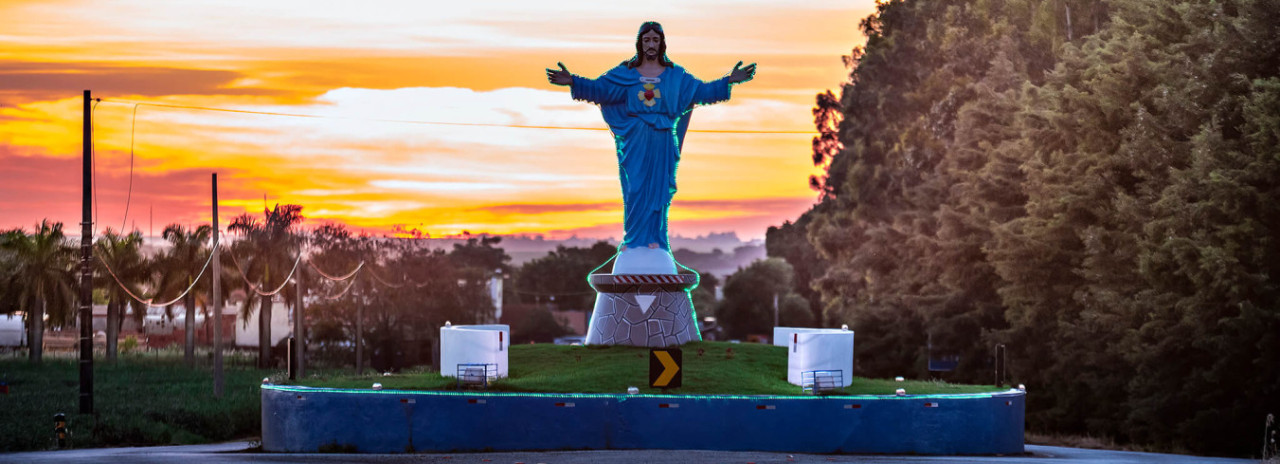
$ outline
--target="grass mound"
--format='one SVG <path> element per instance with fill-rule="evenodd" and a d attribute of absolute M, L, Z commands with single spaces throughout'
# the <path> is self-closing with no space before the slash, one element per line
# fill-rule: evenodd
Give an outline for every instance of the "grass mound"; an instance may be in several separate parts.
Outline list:
<path fill-rule="evenodd" d="M 511 346 L 509 356 L 509 378 L 497 380 L 489 390 L 508 392 L 603 393 L 624 393 L 629 386 L 638 387 L 642 393 L 663 393 L 660 389 L 648 388 L 648 348 L 621 346 L 570 346 L 542 344 Z M 723 342 L 696 342 L 683 345 L 683 386 L 666 393 L 690 394 L 801 395 L 801 388 L 786 382 L 787 356 L 786 347 L 757 344 L 735 344 Z M 341 375 L 310 378 L 295 384 L 316 387 L 347 388 L 368 388 L 376 381 L 388 389 L 421 390 L 455 390 L 455 380 L 435 372 L 413 371 L 389 376 L 375 374 L 360 376 Z M 943 394 L 988 392 L 997 390 L 994 386 L 962 385 L 931 381 L 896 382 L 888 379 L 855 378 L 845 394 L 892 395 L 897 388 L 904 388 L 911 394 Z"/>

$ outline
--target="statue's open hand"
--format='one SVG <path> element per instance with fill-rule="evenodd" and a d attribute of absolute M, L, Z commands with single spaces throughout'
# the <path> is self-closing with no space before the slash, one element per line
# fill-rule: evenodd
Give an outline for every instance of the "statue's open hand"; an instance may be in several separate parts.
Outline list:
<path fill-rule="evenodd" d="M 558 62 L 559 70 L 554 70 L 550 68 L 546 68 L 548 81 L 553 84 L 558 85 L 568 85 L 572 84 L 572 75 L 563 64 Z"/>
<path fill-rule="evenodd" d="M 754 63 L 750 64 L 745 67 L 742 67 L 743 62 L 739 61 L 729 75 L 729 83 L 739 83 L 753 80 L 756 69 L 756 64 Z"/>

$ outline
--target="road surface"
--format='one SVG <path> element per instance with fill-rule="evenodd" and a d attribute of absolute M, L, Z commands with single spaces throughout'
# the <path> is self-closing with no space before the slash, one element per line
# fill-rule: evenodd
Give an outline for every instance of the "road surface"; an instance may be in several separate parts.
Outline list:
<path fill-rule="evenodd" d="M 654 463 L 692 464 L 717 463 L 757 464 L 822 463 L 924 463 L 973 464 L 982 463 L 1013 464 L 1107 463 L 1112 464 L 1238 464 L 1258 462 L 1253 460 L 1205 457 L 1026 445 L 1027 454 L 1016 456 L 898 456 L 876 455 L 822 455 L 794 453 L 660 450 L 569 451 L 370 455 L 362 454 L 285 454 L 249 452 L 255 444 L 250 442 L 233 442 L 210 445 L 88 449 L 0 454 L 0 463 L 66 464 L 71 463 L 181 463 L 185 464 L 206 463 L 232 464 L 249 463 L 366 463 L 389 464 L 413 463 L 468 464 L 537 464 Z"/>

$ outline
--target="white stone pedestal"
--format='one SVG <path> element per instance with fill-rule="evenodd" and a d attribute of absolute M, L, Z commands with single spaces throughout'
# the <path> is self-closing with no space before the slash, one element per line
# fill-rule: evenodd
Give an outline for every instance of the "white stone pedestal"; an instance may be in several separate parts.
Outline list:
<path fill-rule="evenodd" d="M 694 317 L 693 305 L 688 291 L 698 284 L 697 274 L 677 274 L 674 260 L 667 250 L 642 248 L 626 250 L 618 254 L 612 274 L 592 274 L 588 281 L 598 293 L 585 344 L 624 345 L 655 347 L 676 346 L 701 339 Z"/>

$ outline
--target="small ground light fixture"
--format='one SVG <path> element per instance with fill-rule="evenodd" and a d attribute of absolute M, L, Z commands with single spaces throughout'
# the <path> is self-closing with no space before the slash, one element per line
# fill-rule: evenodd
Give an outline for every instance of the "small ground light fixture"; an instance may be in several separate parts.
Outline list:
<path fill-rule="evenodd" d="M 451 327 L 451 323 L 450 321 L 446 321 L 445 323 L 445 327 Z"/>
<path fill-rule="evenodd" d="M 373 383 L 372 385 L 372 389 L 375 390 L 382 390 L 383 388 L 382 384 L 380 383 Z"/>
<path fill-rule="evenodd" d="M 846 331 L 850 330 L 847 324 L 842 324 L 841 329 L 841 330 Z"/>
<path fill-rule="evenodd" d="M 265 385 L 270 385 L 271 383 L 270 378 L 268 377 L 264 377 L 262 380 L 262 384 Z"/>
<path fill-rule="evenodd" d="M 895 379 L 896 382 L 902 382 L 905 380 L 904 377 L 900 376 L 895 377 Z"/>
<path fill-rule="evenodd" d="M 633 386 L 629 386 L 627 389 L 627 393 L 632 395 L 637 394 L 639 393 L 639 389 L 637 387 Z"/>
<path fill-rule="evenodd" d="M 1019 384 L 1017 388 L 1019 391 L 1024 392 L 1026 391 L 1026 388 L 1024 384 Z"/>
<path fill-rule="evenodd" d="M 906 394 L 906 390 L 901 388 L 900 388 L 896 390 L 896 396 L 905 396 Z"/>

